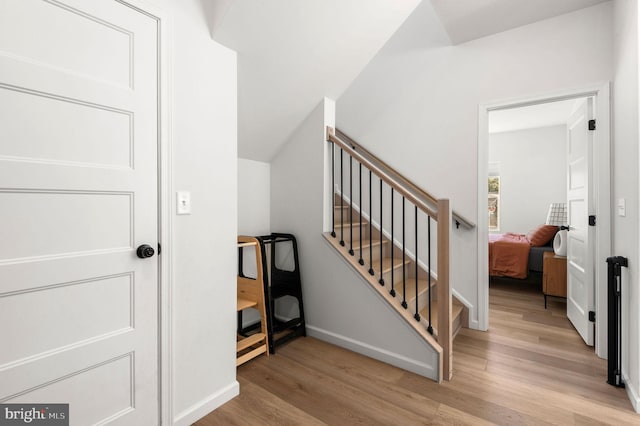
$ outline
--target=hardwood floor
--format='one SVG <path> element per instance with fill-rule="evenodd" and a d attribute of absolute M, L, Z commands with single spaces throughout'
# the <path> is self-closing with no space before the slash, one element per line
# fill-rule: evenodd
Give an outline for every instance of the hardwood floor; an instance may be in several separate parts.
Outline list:
<path fill-rule="evenodd" d="M 257 358 L 238 368 L 239 396 L 198 422 L 197 426 L 226 425 L 403 425 L 424 424 L 439 425 L 462 424 L 539 425 L 549 424 L 570 425 L 640 425 L 640 416 L 634 413 L 624 390 L 606 384 L 606 361 L 596 358 L 592 348 L 586 347 L 565 316 L 565 301 L 550 297 L 549 308 L 545 312 L 542 294 L 537 286 L 492 283 L 490 290 L 490 329 L 487 333 L 463 329 L 454 341 L 454 379 L 441 385 L 419 376 L 309 337 L 297 339 L 278 349 L 276 356 Z"/>

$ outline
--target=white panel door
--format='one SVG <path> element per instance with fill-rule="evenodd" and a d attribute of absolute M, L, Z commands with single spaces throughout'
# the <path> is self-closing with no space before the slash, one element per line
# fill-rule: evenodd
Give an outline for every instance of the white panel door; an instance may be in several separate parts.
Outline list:
<path fill-rule="evenodd" d="M 593 114 L 593 99 L 587 98 L 571 116 L 567 126 L 568 163 L 567 196 L 567 208 L 569 231 L 567 235 L 567 316 L 587 344 L 593 347 L 594 343 L 594 323 L 589 320 L 589 311 L 595 311 L 594 258 L 593 251 L 590 247 L 590 240 L 593 244 L 593 228 L 588 223 L 588 216 L 594 213 L 593 197 L 591 195 L 592 188 L 593 132 L 588 129 L 588 122 Z"/>
<path fill-rule="evenodd" d="M 84 425 L 108 423 L 133 425 L 158 424 L 158 256 L 143 259 L 136 257 L 136 248 L 143 243 L 158 247 L 157 167 L 158 127 L 158 21 L 116 0 L 0 0 L 0 325 L 0 403 L 69 403 L 71 425 Z"/>

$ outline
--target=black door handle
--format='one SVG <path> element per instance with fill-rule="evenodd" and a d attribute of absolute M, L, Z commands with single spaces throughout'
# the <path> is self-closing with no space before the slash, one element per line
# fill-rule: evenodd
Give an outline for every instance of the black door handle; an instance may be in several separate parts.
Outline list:
<path fill-rule="evenodd" d="M 154 248 L 147 244 L 143 244 L 138 247 L 136 252 L 138 257 L 143 259 L 146 258 L 152 257 L 155 253 L 155 252 Z"/>

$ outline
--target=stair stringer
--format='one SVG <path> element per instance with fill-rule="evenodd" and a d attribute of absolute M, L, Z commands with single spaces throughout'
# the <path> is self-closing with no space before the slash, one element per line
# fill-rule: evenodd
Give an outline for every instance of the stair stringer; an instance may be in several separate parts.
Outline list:
<path fill-rule="evenodd" d="M 400 306 L 400 300 L 390 295 L 387 288 L 379 284 L 376 277 L 359 273 L 360 266 L 355 258 L 344 254 L 337 240 L 327 233 L 323 235 L 332 252 L 339 258 L 358 279 L 354 281 L 359 290 L 365 289 L 369 294 L 373 294 L 377 302 L 375 307 L 370 297 L 365 301 L 359 297 L 349 296 L 350 303 L 362 303 L 365 311 L 376 312 L 375 316 L 371 315 L 371 324 L 382 316 L 393 317 L 393 327 L 408 330 L 421 345 L 417 355 L 409 356 L 373 347 L 365 343 L 361 345 L 349 338 L 337 339 L 336 337 L 330 338 L 333 333 L 328 332 L 318 337 L 360 353 L 432 379 L 438 382 L 442 382 L 442 349 L 435 337 L 428 333 L 426 329 L 428 324 L 424 320 L 416 321 L 413 316 L 413 312 Z M 410 346 L 405 338 L 401 345 Z M 365 281 L 365 287 L 355 281 Z M 415 361 L 417 359 L 425 359 L 429 362 Z M 355 309 L 360 312 L 363 310 Z"/>

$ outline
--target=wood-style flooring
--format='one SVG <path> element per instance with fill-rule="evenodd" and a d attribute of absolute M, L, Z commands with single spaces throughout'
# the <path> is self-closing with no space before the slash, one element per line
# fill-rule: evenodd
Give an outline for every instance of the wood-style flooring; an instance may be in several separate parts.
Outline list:
<path fill-rule="evenodd" d="M 486 332 L 463 329 L 454 341 L 454 379 L 440 385 L 422 377 L 312 338 L 299 338 L 278 349 L 275 356 L 257 358 L 238 368 L 240 395 L 198 422 L 197 426 L 226 425 L 451 425 L 546 425 L 640 425 L 640 416 L 634 413 L 624 390 L 606 384 L 606 361 L 596 358 L 592 348 L 586 347 L 565 317 L 565 300 L 550 298 L 547 311 L 539 287 L 497 282 L 490 286 L 490 330 Z"/>

